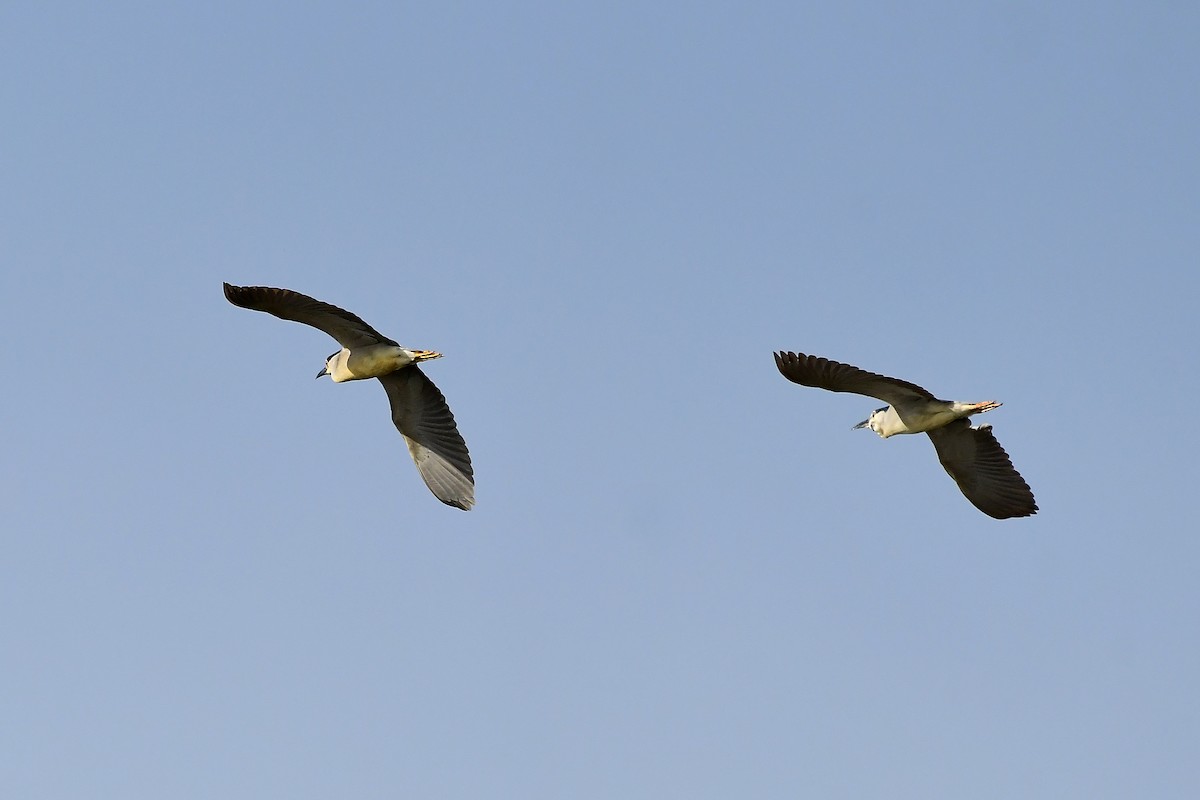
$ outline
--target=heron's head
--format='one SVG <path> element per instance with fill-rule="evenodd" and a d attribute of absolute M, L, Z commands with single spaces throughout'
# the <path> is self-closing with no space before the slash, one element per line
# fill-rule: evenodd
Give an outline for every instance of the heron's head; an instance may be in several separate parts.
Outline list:
<path fill-rule="evenodd" d="M 881 429 L 882 421 L 881 417 L 890 407 L 886 406 L 873 411 L 867 419 L 853 426 L 853 429 L 869 428 L 871 430 L 882 436 L 883 434 Z"/>
<path fill-rule="evenodd" d="M 331 377 L 331 369 L 333 360 L 342 352 L 340 350 L 329 356 L 325 361 L 325 365 L 321 372 L 315 377 L 318 379 L 329 374 Z"/>

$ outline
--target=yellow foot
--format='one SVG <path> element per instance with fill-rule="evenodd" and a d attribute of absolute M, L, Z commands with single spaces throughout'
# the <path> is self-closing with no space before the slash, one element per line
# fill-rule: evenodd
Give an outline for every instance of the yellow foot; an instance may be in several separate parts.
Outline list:
<path fill-rule="evenodd" d="M 442 357 L 440 352 L 425 350 L 411 350 L 415 362 L 418 362 L 430 360 Z"/>

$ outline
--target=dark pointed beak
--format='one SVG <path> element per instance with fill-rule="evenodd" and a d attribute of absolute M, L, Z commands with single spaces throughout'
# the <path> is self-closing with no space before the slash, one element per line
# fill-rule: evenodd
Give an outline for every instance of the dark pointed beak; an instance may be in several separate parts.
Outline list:
<path fill-rule="evenodd" d="M 318 379 L 323 376 L 329 375 L 330 373 L 328 371 L 327 367 L 322 369 L 322 371 L 315 377 Z"/>
<path fill-rule="evenodd" d="M 870 420 L 869 418 L 857 424 L 852 427 L 852 429 L 859 429 L 863 428 L 867 426 Z"/>

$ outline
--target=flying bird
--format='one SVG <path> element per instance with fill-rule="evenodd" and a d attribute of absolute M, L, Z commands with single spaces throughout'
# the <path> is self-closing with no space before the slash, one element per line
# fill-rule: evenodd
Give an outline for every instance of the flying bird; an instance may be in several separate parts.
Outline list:
<path fill-rule="evenodd" d="M 866 371 L 851 365 L 800 353 L 776 352 L 776 365 L 783 376 L 798 384 L 832 391 L 860 394 L 889 403 L 853 428 L 868 428 L 884 439 L 897 434 L 928 433 L 942 465 L 969 501 L 982 512 L 997 519 L 1031 516 L 1038 511 L 1031 489 L 1013 466 L 1007 454 L 992 434 L 990 425 L 971 426 L 968 417 L 997 408 L 1002 404 L 994 401 L 966 403 L 937 399 L 925 389 L 912 383 Z"/>
<path fill-rule="evenodd" d="M 310 325 L 332 336 L 343 347 L 328 358 L 318 378 L 328 374 L 336 382 L 377 378 L 382 384 L 389 399 L 393 422 L 405 439 L 410 453 L 424 481 L 435 496 L 444 503 L 465 510 L 474 506 L 474 478 L 469 452 L 442 393 L 416 364 L 441 357 L 441 353 L 425 350 L 411 350 L 380 334 L 353 313 L 291 290 L 265 287 L 240 287 L 224 283 L 224 295 L 236 306 L 269 313 L 280 318 Z"/>

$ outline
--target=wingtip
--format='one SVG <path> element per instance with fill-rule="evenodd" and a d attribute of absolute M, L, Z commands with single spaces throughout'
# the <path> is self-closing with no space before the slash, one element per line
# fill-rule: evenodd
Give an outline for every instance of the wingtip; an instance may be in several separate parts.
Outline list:
<path fill-rule="evenodd" d="M 998 520 L 1026 518 L 1036 515 L 1039 510 L 1036 504 L 1030 509 L 1024 509 L 1013 511 L 994 512 L 986 509 L 980 509 L 987 515 Z"/>
<path fill-rule="evenodd" d="M 422 477 L 427 478 L 426 482 L 429 489 L 439 501 L 447 505 L 465 511 L 469 511 L 475 506 L 474 487 L 473 481 L 468 485 L 460 488 L 467 490 L 457 492 L 452 488 L 435 481 L 429 482 L 431 477 L 422 472 Z"/>
<path fill-rule="evenodd" d="M 794 367 L 799 359 L 798 355 L 790 351 L 781 351 L 773 351 L 774 361 L 778 371 L 783 375 L 792 379 L 788 375 L 788 370 Z"/>
<path fill-rule="evenodd" d="M 227 282 L 223 282 L 224 295 L 229 302 L 239 307 L 254 310 L 261 310 L 256 301 L 262 296 L 259 290 L 265 287 L 253 287 L 233 285 Z"/>

